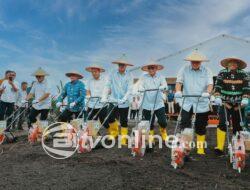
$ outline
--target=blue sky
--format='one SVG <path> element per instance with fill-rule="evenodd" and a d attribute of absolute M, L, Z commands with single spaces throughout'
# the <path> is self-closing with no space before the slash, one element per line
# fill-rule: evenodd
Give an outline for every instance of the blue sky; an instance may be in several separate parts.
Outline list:
<path fill-rule="evenodd" d="M 127 54 L 128 59 L 136 65 L 141 65 L 148 62 L 151 59 L 157 59 L 164 56 L 184 48 L 224 33 L 247 39 L 250 39 L 250 1 L 246 0 L 212 0 L 208 1 L 204 0 L 175 0 L 167 1 L 135 0 L 133 1 L 125 0 L 24 0 L 0 0 L 0 73 L 3 74 L 6 69 L 14 69 L 17 73 L 17 80 L 21 82 L 24 80 L 30 81 L 33 79 L 30 75 L 34 70 L 40 66 L 46 69 L 50 74 L 50 81 L 54 85 L 61 79 L 66 80 L 63 74 L 69 70 L 78 70 L 88 77 L 89 76 L 83 69 L 95 61 L 110 70 L 111 66 L 110 62 L 118 57 L 123 53 Z"/>

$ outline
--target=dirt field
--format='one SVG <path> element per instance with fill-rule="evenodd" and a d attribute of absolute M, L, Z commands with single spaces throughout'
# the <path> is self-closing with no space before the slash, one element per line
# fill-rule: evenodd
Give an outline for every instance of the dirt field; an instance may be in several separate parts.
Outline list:
<path fill-rule="evenodd" d="M 0 180 L 0 189 L 228 189 L 250 189 L 250 159 L 248 158 L 246 169 L 240 174 L 233 170 L 226 156 L 219 158 L 215 157 L 212 150 L 214 142 L 211 144 L 211 138 L 214 141 L 214 130 L 209 129 L 210 138 L 208 139 L 209 145 L 206 156 L 202 157 L 192 154 L 192 160 L 186 163 L 183 169 L 174 170 L 170 164 L 170 152 L 167 148 L 161 149 L 156 148 L 153 153 L 148 153 L 142 158 L 136 158 L 132 157 L 129 150 L 125 148 L 121 149 L 114 148 L 109 150 L 103 149 L 99 149 L 87 154 L 76 154 L 71 158 L 64 160 L 57 160 L 50 157 L 45 153 L 40 145 L 33 145 L 28 144 L 26 135 L 21 135 L 18 139 L 17 143 L 0 146 L 0 161 L 1 165 Z"/>

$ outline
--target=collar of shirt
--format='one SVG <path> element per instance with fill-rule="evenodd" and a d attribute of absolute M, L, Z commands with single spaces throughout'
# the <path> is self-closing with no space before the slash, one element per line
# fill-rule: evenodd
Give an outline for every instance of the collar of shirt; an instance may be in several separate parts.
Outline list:
<path fill-rule="evenodd" d="M 227 67 L 227 71 L 230 73 L 235 74 L 240 72 L 240 69 L 233 70 L 229 70 Z"/>
<path fill-rule="evenodd" d="M 93 76 L 90 80 L 94 81 L 98 81 L 103 80 L 103 78 L 100 74 L 100 77 L 97 79 L 96 80 Z"/>
<path fill-rule="evenodd" d="M 45 78 L 42 82 L 38 82 L 37 80 L 37 84 L 45 84 L 46 82 Z"/>
<path fill-rule="evenodd" d="M 74 80 L 76 81 L 72 81 L 69 83 L 74 84 L 76 84 L 80 81 L 78 80 Z"/>
<path fill-rule="evenodd" d="M 120 73 L 119 71 L 116 71 L 116 74 L 122 76 L 124 76 L 128 73 L 126 69 L 124 73 Z"/>
<path fill-rule="evenodd" d="M 144 77 L 153 78 L 158 78 L 159 76 L 157 72 L 154 76 L 152 76 L 148 73 L 144 75 L 146 76 Z"/>
<path fill-rule="evenodd" d="M 204 69 L 204 68 L 201 64 L 200 67 L 197 69 L 193 69 L 191 65 L 190 64 L 189 69 L 192 71 L 203 71 Z"/>

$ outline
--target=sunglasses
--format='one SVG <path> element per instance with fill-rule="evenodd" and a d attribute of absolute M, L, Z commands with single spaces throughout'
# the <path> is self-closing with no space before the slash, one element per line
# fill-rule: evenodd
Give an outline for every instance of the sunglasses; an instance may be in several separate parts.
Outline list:
<path fill-rule="evenodd" d="M 36 76 L 36 78 L 43 78 L 45 76 Z"/>

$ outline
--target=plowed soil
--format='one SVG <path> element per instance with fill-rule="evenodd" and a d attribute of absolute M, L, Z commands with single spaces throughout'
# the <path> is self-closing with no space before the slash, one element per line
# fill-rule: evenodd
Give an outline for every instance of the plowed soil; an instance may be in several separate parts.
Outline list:
<path fill-rule="evenodd" d="M 215 129 L 208 129 L 208 147 L 206 156 L 197 156 L 194 149 L 191 155 L 192 159 L 188 162 L 186 162 L 184 168 L 175 170 L 170 164 L 170 151 L 167 147 L 162 149 L 156 148 L 151 152 L 146 154 L 143 158 L 132 157 L 130 150 L 126 148 L 118 149 L 117 147 L 110 149 L 98 149 L 86 154 L 76 154 L 72 157 L 65 160 L 57 160 L 50 157 L 44 152 L 40 144 L 34 145 L 30 145 L 27 141 L 27 132 L 15 133 L 19 136 L 17 142 L 12 144 L 0 145 L 0 189 L 228 189 L 250 189 L 250 160 L 248 157 L 245 170 L 240 174 L 232 168 L 228 161 L 228 156 L 216 157 L 213 152 L 213 148 L 215 143 Z"/>

